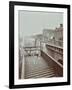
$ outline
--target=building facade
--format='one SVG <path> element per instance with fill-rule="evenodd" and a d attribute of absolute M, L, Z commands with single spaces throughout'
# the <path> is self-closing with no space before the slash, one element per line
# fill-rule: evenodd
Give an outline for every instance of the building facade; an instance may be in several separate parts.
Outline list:
<path fill-rule="evenodd" d="M 60 27 L 57 28 L 53 30 L 54 29 L 44 29 L 43 32 L 44 42 L 46 42 L 47 44 L 47 42 L 51 44 L 58 45 L 62 47 L 63 45 L 63 26 L 64 25 L 60 24 Z"/>

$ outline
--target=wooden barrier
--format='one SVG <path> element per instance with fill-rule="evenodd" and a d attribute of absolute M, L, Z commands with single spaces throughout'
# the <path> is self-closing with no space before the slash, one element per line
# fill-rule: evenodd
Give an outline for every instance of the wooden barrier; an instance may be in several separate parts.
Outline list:
<path fill-rule="evenodd" d="M 43 51 L 41 49 L 41 55 L 46 61 L 50 66 L 51 67 L 52 67 L 55 73 L 55 76 L 58 77 L 62 77 L 63 75 L 63 69 L 62 65 L 53 59 Z"/>

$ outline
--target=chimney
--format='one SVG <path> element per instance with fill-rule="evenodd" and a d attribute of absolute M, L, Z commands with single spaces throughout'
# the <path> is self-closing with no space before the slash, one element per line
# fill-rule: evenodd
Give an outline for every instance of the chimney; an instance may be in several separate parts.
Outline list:
<path fill-rule="evenodd" d="M 60 27 L 63 27 L 63 24 L 60 24 Z"/>

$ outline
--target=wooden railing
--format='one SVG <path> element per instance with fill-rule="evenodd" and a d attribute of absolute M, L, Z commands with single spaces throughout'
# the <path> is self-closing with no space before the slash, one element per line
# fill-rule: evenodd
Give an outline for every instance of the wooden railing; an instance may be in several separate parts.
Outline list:
<path fill-rule="evenodd" d="M 46 43 L 46 47 L 48 51 L 48 54 L 51 56 L 60 63 L 63 64 L 63 48 L 51 45 L 47 44 Z M 53 56 L 52 54 L 53 52 Z M 50 53 L 49 54 L 49 52 L 50 52 Z M 51 52 L 52 52 L 52 53 L 51 54 Z"/>
<path fill-rule="evenodd" d="M 41 51 L 41 55 L 46 61 L 53 69 L 55 73 L 55 76 L 58 77 L 62 77 L 63 75 L 63 66 L 53 58 L 47 54 L 43 51 Z"/>
<path fill-rule="evenodd" d="M 52 40 L 48 41 L 48 44 L 54 45 L 58 46 L 63 47 L 63 41 L 59 40 Z"/>

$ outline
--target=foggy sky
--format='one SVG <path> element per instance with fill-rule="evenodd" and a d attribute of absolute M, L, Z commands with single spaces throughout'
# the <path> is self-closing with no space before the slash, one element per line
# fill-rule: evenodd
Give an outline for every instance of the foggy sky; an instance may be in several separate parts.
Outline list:
<path fill-rule="evenodd" d="M 56 29 L 54 28 L 59 27 L 59 26 L 62 22 L 63 25 L 63 13 L 58 12 L 60 13 L 55 12 L 57 13 L 53 12 L 39 12 L 35 11 L 37 12 L 31 11 L 19 11 L 18 20 L 19 18 L 19 26 L 18 24 L 19 28 L 19 36 L 22 37 L 33 35 L 38 33 L 39 34 L 43 32 L 43 29 Z"/>

